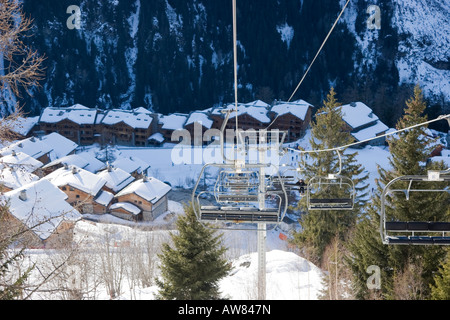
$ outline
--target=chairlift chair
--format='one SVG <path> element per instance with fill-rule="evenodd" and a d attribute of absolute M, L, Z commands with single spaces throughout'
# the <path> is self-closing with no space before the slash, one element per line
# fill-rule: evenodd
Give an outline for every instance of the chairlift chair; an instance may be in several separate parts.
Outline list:
<path fill-rule="evenodd" d="M 283 220 L 288 208 L 288 197 L 283 182 L 281 185 L 281 192 L 275 192 L 267 188 L 266 183 L 265 174 L 266 170 L 275 170 L 279 177 L 279 169 L 272 164 L 260 163 L 248 163 L 244 160 L 232 159 L 227 158 L 224 149 L 224 133 L 231 111 L 228 110 L 220 132 L 220 137 L 221 151 L 224 163 L 215 163 L 207 164 L 203 167 L 193 191 L 192 196 L 192 203 L 196 214 L 199 221 L 205 223 L 217 222 L 226 224 L 231 223 L 237 224 L 248 223 L 256 223 L 279 224 Z M 202 179 L 201 178 L 206 170 L 212 167 L 220 170 L 213 192 L 206 190 L 199 193 L 199 186 Z M 213 203 L 205 203 L 205 199 L 208 199 L 208 195 L 212 195 Z M 241 149 L 246 148 L 246 145 L 241 145 Z M 241 138 L 237 140 L 245 141 Z M 239 147 L 235 150 L 239 152 Z"/>
<path fill-rule="evenodd" d="M 282 194 L 268 190 L 263 191 L 258 185 L 256 193 L 254 189 L 257 186 L 251 185 L 252 189 L 247 189 L 245 193 L 231 189 L 223 188 L 223 179 L 228 174 L 220 173 L 213 194 L 214 204 L 205 204 L 205 195 L 210 194 L 211 196 L 211 191 L 205 191 L 197 192 L 201 179 L 198 180 L 193 192 L 192 201 L 198 219 L 202 222 L 209 223 L 214 222 L 233 223 L 237 224 L 248 223 L 261 223 L 278 224 L 283 220 L 287 210 L 287 193 Z M 235 169 L 234 165 L 220 164 L 207 164 L 202 170 L 202 175 L 204 170 L 210 167 L 214 167 L 222 169 L 226 168 L 233 173 Z M 265 165 L 259 164 L 248 164 L 246 170 L 252 169 L 257 171 Z"/>
<path fill-rule="evenodd" d="M 258 172 L 250 170 L 234 170 L 223 170 L 219 173 L 217 181 L 215 185 L 215 192 L 214 194 L 217 202 L 226 204 L 230 203 L 253 202 L 258 201 L 259 181 L 259 176 Z"/>
<path fill-rule="evenodd" d="M 410 197 L 416 193 L 432 192 L 441 193 L 450 193 L 450 174 L 450 169 L 444 172 L 431 171 L 425 176 L 405 176 L 399 177 L 393 180 L 386 185 L 382 193 L 381 200 L 380 232 L 383 243 L 387 245 L 450 245 L 450 221 L 439 222 L 437 221 L 393 221 L 387 217 L 388 196 L 391 197 L 398 193 L 408 201 L 415 201 Z M 413 187 L 416 183 L 433 184 L 441 183 L 446 186 L 436 189 L 417 189 Z M 400 182 L 407 182 L 408 188 L 396 189 L 393 188 L 394 184 Z"/>
<path fill-rule="evenodd" d="M 353 210 L 355 205 L 356 193 L 355 185 L 352 179 L 341 175 L 342 169 L 342 160 L 340 150 L 337 150 L 339 158 L 339 172 L 336 174 L 329 174 L 325 177 L 314 177 L 309 180 L 307 187 L 307 206 L 309 211 L 320 210 Z"/>
<path fill-rule="evenodd" d="M 354 182 L 350 178 L 338 175 L 330 175 L 326 177 L 314 177 L 309 180 L 307 188 L 307 196 L 308 210 L 312 211 L 315 210 L 353 210 L 355 202 L 355 194 L 356 194 Z M 343 195 L 341 196 L 332 196 L 328 194 L 336 194 L 338 193 Z"/>
<path fill-rule="evenodd" d="M 270 180 L 269 184 L 272 189 L 281 191 L 281 183 L 283 183 L 285 188 L 287 192 L 298 192 L 302 194 L 306 193 L 307 186 L 306 183 L 303 185 L 299 182 L 304 180 L 300 176 L 301 168 L 288 165 L 282 165 L 280 171 L 280 178 L 279 180 L 278 175 L 270 176 Z"/>

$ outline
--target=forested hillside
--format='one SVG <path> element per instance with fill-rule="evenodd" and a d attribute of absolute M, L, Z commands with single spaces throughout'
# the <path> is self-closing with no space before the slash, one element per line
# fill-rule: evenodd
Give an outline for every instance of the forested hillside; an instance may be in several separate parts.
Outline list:
<path fill-rule="evenodd" d="M 31 98 L 24 94 L 25 109 L 33 114 L 39 114 L 41 109 L 48 106 L 63 106 L 79 103 L 91 107 L 128 109 L 142 106 L 164 114 L 202 109 L 233 100 L 232 25 L 231 1 L 199 0 L 153 0 L 149 1 L 97 0 L 24 0 L 24 9 L 34 20 L 33 36 L 24 40 L 46 57 L 46 79 Z M 296 96 L 316 105 L 320 104 L 332 85 L 342 102 L 363 100 L 389 125 L 393 125 L 403 110 L 405 98 L 410 95 L 415 84 L 420 81 L 431 104 L 430 113 L 438 114 L 448 107 L 449 87 L 449 6 L 445 0 L 383 1 L 352 0 L 341 20 Z M 240 101 L 260 99 L 270 103 L 275 99 L 288 99 L 307 69 L 344 5 L 346 1 L 326 0 L 243 0 L 238 2 L 238 28 Z M 66 9 L 71 5 L 78 5 L 81 11 L 81 28 L 70 30 L 66 23 L 70 16 Z M 366 9 L 373 4 L 380 7 L 381 29 L 369 29 L 367 25 L 372 13 Z"/>

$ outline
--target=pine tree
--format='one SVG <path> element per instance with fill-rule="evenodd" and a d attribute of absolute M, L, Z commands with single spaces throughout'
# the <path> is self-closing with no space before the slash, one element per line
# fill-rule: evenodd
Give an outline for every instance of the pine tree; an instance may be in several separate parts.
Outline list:
<path fill-rule="evenodd" d="M 431 286 L 431 299 L 436 300 L 450 300 L 450 252 L 447 252 L 445 263 L 439 268 L 439 273 L 434 276 L 434 280 L 435 284 Z"/>
<path fill-rule="evenodd" d="M 433 280 L 433 273 L 437 271 L 437 263 L 442 260 L 444 252 L 441 247 L 419 246 L 383 246 L 380 235 L 380 224 L 381 196 L 384 186 L 397 177 L 405 175 L 423 175 L 428 170 L 445 170 L 444 163 L 434 163 L 427 161 L 432 147 L 433 139 L 425 134 L 426 125 L 401 132 L 388 140 L 390 154 L 389 158 L 391 169 L 378 168 L 379 178 L 377 182 L 376 196 L 372 198 L 367 213 L 357 225 L 349 242 L 349 249 L 352 257 L 349 262 L 354 274 L 354 284 L 355 296 L 360 299 L 368 299 L 375 293 L 368 290 L 365 282 L 359 280 L 367 278 L 366 268 L 372 264 L 380 267 L 383 279 L 379 295 L 385 299 L 396 299 L 394 284 L 399 274 L 404 274 L 410 269 L 421 270 L 420 279 L 424 291 L 419 294 L 411 292 L 411 296 L 429 297 L 429 287 Z M 389 205 L 386 209 L 387 218 L 399 221 L 444 221 L 448 218 L 449 195 L 444 193 L 428 192 L 419 193 L 411 193 L 409 201 L 403 196 L 392 197 Z M 399 130 L 425 122 L 427 118 L 423 116 L 426 106 L 420 87 L 417 85 L 414 90 L 414 95 L 406 101 L 405 115 L 398 121 L 397 128 Z M 439 188 L 443 186 L 431 186 L 429 183 L 425 185 L 416 185 L 415 188 L 424 189 Z"/>
<path fill-rule="evenodd" d="M 364 168 L 356 162 L 355 158 L 357 154 L 344 151 L 340 152 L 342 156 L 342 170 L 341 175 L 349 178 L 354 181 L 358 195 L 357 202 L 353 211 L 317 211 L 304 213 L 300 219 L 301 231 L 294 234 L 294 241 L 296 245 L 304 250 L 310 260 L 320 264 L 325 249 L 337 234 L 342 241 L 350 229 L 354 226 L 358 214 L 364 204 L 363 198 L 367 195 L 363 191 L 368 187 L 364 183 L 368 176 L 362 176 Z M 310 142 L 312 150 L 325 150 L 342 147 L 355 141 L 349 132 L 345 130 L 345 123 L 342 117 L 342 111 L 333 87 L 329 93 L 323 107 L 317 112 L 315 120 L 312 124 L 312 135 Z M 306 179 L 314 177 L 326 177 L 339 171 L 339 157 L 337 152 L 319 152 L 310 154 L 310 159 L 304 162 Z M 335 188 L 322 191 L 328 192 L 327 196 L 339 198 L 344 196 L 339 188 Z M 299 209 L 305 209 L 305 197 L 299 203 Z"/>
<path fill-rule="evenodd" d="M 159 289 L 159 298 L 165 300 L 213 300 L 221 298 L 218 286 L 218 282 L 227 275 L 231 268 L 230 264 L 224 259 L 224 253 L 227 251 L 222 242 L 222 235 L 216 235 L 216 231 L 207 228 L 198 221 L 192 206 L 185 207 L 186 215 L 180 217 L 177 221 L 177 233 L 172 233 L 171 236 L 173 247 L 167 243 L 163 245 L 162 252 L 159 256 L 161 260 L 161 279 L 155 279 Z"/>

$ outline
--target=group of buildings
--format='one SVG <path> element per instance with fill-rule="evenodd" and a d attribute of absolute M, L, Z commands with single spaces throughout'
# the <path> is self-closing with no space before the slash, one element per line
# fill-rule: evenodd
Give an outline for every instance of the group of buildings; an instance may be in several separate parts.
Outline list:
<path fill-rule="evenodd" d="M 224 119 L 224 110 L 232 110 L 226 129 L 235 129 L 234 117 L 239 116 L 239 129 L 265 129 L 269 127 L 287 132 L 286 142 L 295 142 L 303 136 L 310 124 L 315 107 L 302 100 L 291 102 L 274 102 L 271 106 L 258 100 L 253 102 L 239 105 L 238 113 L 234 112 L 235 105 L 192 112 L 188 114 L 179 113 L 167 115 L 153 113 L 143 108 L 131 110 L 100 110 L 78 105 L 66 108 L 47 107 L 38 118 L 21 118 L 14 131 L 19 137 L 17 141 L 0 150 L 0 173 L 1 201 L 8 206 L 10 219 L 30 228 L 30 237 L 36 242 L 50 247 L 70 234 L 71 226 L 85 214 L 111 214 L 120 218 L 133 221 L 152 221 L 168 210 L 168 197 L 171 187 L 157 179 L 148 176 L 149 165 L 138 158 L 123 158 L 110 163 L 105 163 L 86 153 L 81 156 L 76 153 L 78 147 L 98 143 L 138 147 L 161 146 L 172 141 L 174 131 L 185 130 L 192 133 L 199 128 L 204 132 L 211 129 L 221 129 Z M 347 126 L 343 129 L 350 132 L 358 142 L 381 135 L 389 130 L 367 106 L 359 102 L 342 106 L 342 117 Z M 385 141 L 380 138 L 372 143 L 381 144 Z"/>
<path fill-rule="evenodd" d="M 166 115 L 151 112 L 143 107 L 132 110 L 102 110 L 90 108 L 80 105 L 75 105 L 67 108 L 45 108 L 39 117 L 29 119 L 24 136 L 35 135 L 46 135 L 56 132 L 79 145 L 91 145 L 95 143 L 138 147 L 159 146 L 171 141 L 174 131 L 185 130 L 193 134 L 196 126 L 203 132 L 212 129 L 220 129 L 224 120 L 224 115 L 221 110 L 235 108 L 233 104 L 224 108 L 211 108 L 186 114 L 178 113 Z M 288 132 L 288 141 L 296 141 L 303 135 L 311 120 L 313 108 L 310 104 L 301 100 L 291 103 L 277 102 L 273 106 L 258 100 L 251 103 L 239 105 L 239 125 L 246 129 L 263 129 L 269 126 Z M 227 129 L 234 129 L 234 118 L 237 114 L 233 111 Z"/>
<path fill-rule="evenodd" d="M 310 124 L 314 111 L 314 106 L 303 100 L 290 102 L 276 101 L 269 105 L 259 100 L 244 104 L 240 104 L 236 114 L 234 103 L 224 107 L 213 107 L 208 109 L 195 111 L 188 114 L 178 113 L 167 115 L 152 112 L 142 107 L 132 110 L 103 110 L 77 105 L 65 108 L 59 107 L 51 107 L 44 109 L 40 116 L 27 119 L 27 123 L 22 126 L 22 136 L 27 137 L 33 135 L 46 135 L 56 132 L 81 146 L 90 145 L 95 143 L 139 147 L 161 146 L 166 143 L 172 142 L 173 133 L 180 130 L 186 130 L 194 138 L 194 129 L 203 133 L 211 129 L 221 129 L 225 117 L 222 110 L 231 110 L 230 118 L 226 129 L 235 129 L 236 122 L 234 117 L 239 116 L 239 127 L 243 130 L 253 129 L 258 130 L 269 128 L 286 132 L 286 142 L 294 142 L 301 138 L 305 133 Z M 360 102 L 343 105 L 343 119 L 347 125 L 346 129 L 359 141 L 384 134 L 389 128 L 381 122 L 368 106 Z M 192 139 L 193 144 L 199 142 Z M 208 143 L 201 140 L 202 145 Z"/>
<path fill-rule="evenodd" d="M 0 186 L 2 207 L 8 209 L 7 215 L 3 217 L 19 228 L 25 226 L 29 229 L 26 233 L 27 243 L 34 247 L 54 247 L 69 240 L 73 227 L 85 214 L 98 215 L 109 214 L 127 220 L 138 222 L 153 221 L 162 214 L 168 211 L 168 197 L 171 187 L 162 181 L 148 176 L 149 165 L 140 159 L 133 157 L 121 158 L 111 163 L 105 163 L 86 153 L 80 155 L 75 152 L 80 146 L 57 132 L 47 135 L 22 139 L 0 149 Z M 2 227 L 9 224 L 2 223 Z"/>

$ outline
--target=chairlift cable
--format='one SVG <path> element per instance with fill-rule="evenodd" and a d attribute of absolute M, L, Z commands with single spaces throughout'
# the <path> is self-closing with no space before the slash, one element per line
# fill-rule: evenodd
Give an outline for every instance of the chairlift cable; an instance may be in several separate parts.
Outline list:
<path fill-rule="evenodd" d="M 320 54 L 328 40 L 337 25 L 345 11 L 347 7 L 350 2 L 350 0 L 348 0 L 344 6 L 340 14 L 329 32 L 312 62 L 303 77 L 288 101 L 289 102 L 291 101 L 304 81 L 309 72 Z"/>
<path fill-rule="evenodd" d="M 450 121 L 450 114 L 446 115 L 442 115 L 435 119 L 418 124 L 402 129 L 401 129 L 378 136 L 364 140 L 353 143 L 339 147 L 332 148 L 319 150 L 302 150 L 290 148 L 287 148 L 287 150 L 303 154 L 309 153 L 313 153 L 330 152 L 342 151 L 348 148 L 375 140 L 386 137 L 390 136 L 406 131 L 419 127 L 420 127 L 439 121 L 446 119 L 446 120 Z"/>
<path fill-rule="evenodd" d="M 236 140 L 238 137 L 239 124 L 238 115 L 239 117 L 238 110 L 238 71 L 237 50 L 237 9 L 236 0 L 233 0 L 233 40 L 234 62 L 234 87 L 236 119 L 235 118 L 236 124 Z"/>
<path fill-rule="evenodd" d="M 350 0 L 348 0 L 334 24 L 328 34 L 321 46 L 315 57 L 304 75 L 300 82 L 287 102 L 289 103 L 297 92 L 303 83 L 317 59 L 335 28 L 338 23 L 339 22 L 347 7 L 350 2 Z M 267 131 L 275 122 L 279 117 L 278 115 L 269 125 L 269 126 L 264 129 L 264 131 Z"/>

